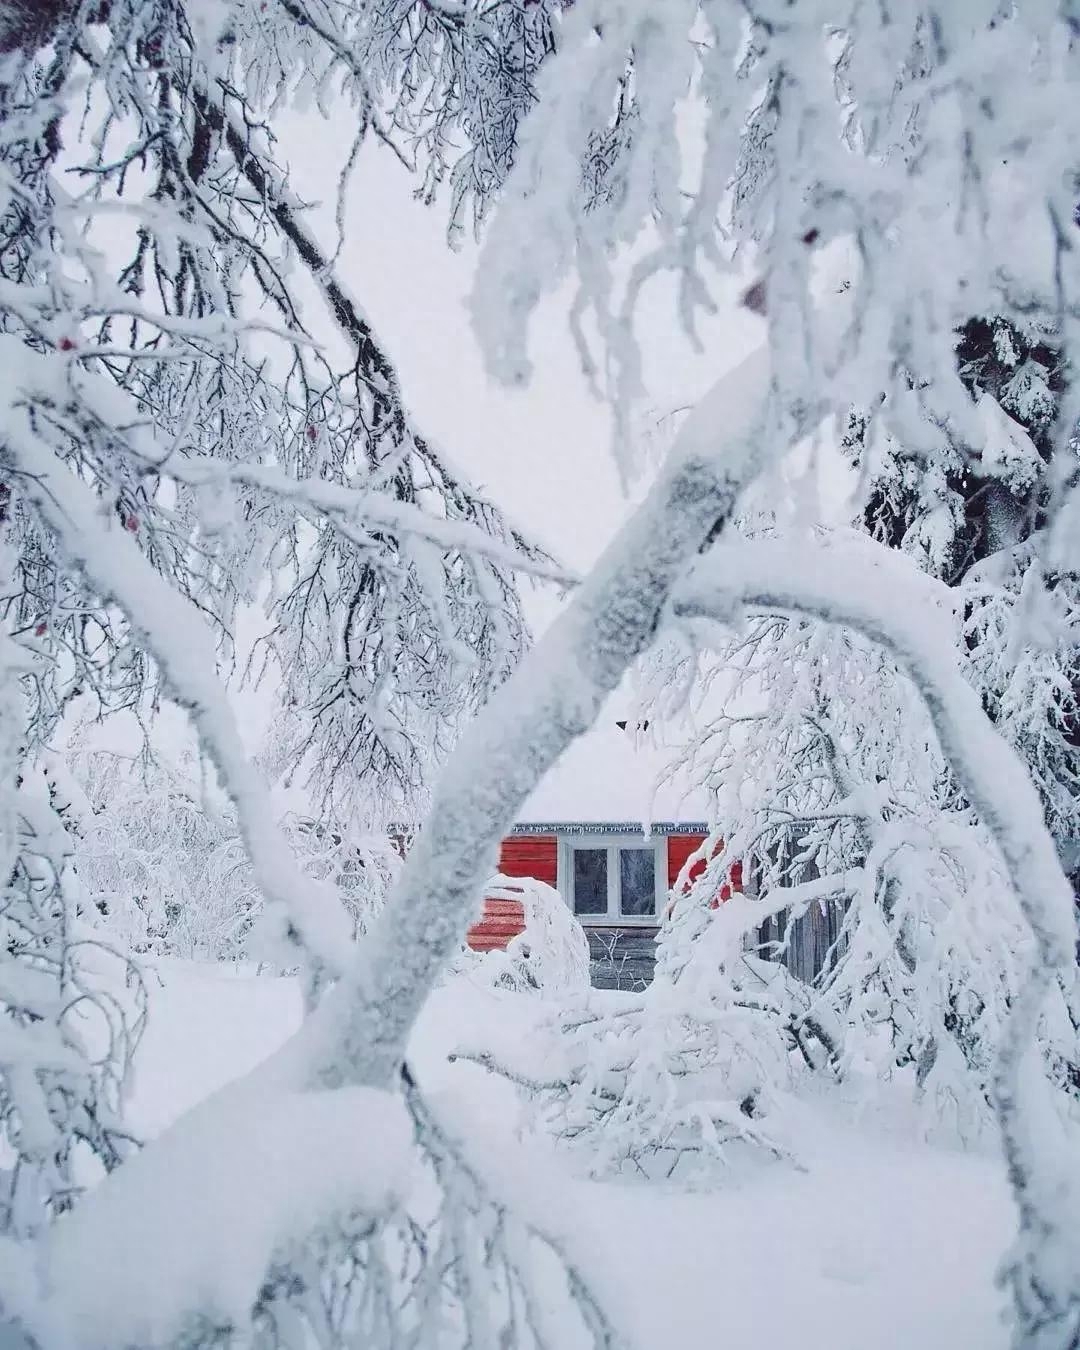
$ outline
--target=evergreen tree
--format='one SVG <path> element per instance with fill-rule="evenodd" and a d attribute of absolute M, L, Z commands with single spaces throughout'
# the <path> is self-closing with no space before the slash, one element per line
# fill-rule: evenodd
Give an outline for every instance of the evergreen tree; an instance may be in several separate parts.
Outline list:
<path fill-rule="evenodd" d="M 1080 653 L 1075 636 L 1080 604 L 1080 581 L 1072 566 L 1056 566 L 1044 536 L 1060 485 L 1055 453 L 1066 389 L 1065 364 L 1050 323 L 993 316 L 972 318 L 956 333 L 956 368 L 985 432 L 980 445 L 967 444 L 945 418 L 936 427 L 940 440 L 932 460 L 921 461 L 902 451 L 891 437 L 867 446 L 867 419 L 855 415 L 849 425 L 845 443 L 867 478 L 862 524 L 876 540 L 912 555 L 925 570 L 960 592 L 968 673 L 981 693 L 985 709 L 1028 761 L 1064 864 L 1080 887 Z"/>

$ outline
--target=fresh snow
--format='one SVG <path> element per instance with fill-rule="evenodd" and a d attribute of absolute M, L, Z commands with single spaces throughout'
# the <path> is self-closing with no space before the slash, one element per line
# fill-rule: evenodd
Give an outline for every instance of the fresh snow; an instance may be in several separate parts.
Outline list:
<path fill-rule="evenodd" d="M 712 1190 L 688 1192 L 671 1185 L 595 1182 L 572 1175 L 566 1155 L 533 1138 L 518 1139 L 514 1090 L 472 1064 L 448 1061 L 456 1045 L 485 1046 L 498 1058 L 530 1035 L 545 1006 L 540 998 L 494 990 L 459 975 L 438 988 L 428 1002 L 410 1043 L 410 1060 L 444 1118 L 470 1126 L 470 1152 L 501 1187 L 507 1179 L 523 1209 L 551 1218 L 605 1302 L 631 1331 L 636 1349 L 823 1350 L 1004 1350 L 1008 1340 L 993 1274 L 1012 1233 L 1012 1214 L 999 1159 L 921 1140 L 911 1106 L 901 1094 L 861 1113 L 855 1103 L 810 1099 L 795 1114 L 801 1166 L 733 1163 Z M 52 1270 L 90 1346 L 96 1328 L 115 1327 L 115 1271 L 140 1272 L 122 1281 L 125 1297 L 143 1302 L 125 1309 L 124 1327 L 162 1327 L 175 1312 L 167 1295 L 198 1280 L 220 1307 L 249 1290 L 270 1239 L 335 1194 L 376 1204 L 407 1175 L 406 1128 L 391 1100 L 376 1092 L 346 1088 L 343 1095 L 314 1093 L 274 1108 L 236 1150 L 200 1149 L 200 1159 L 219 1157 L 220 1208 L 195 1222 L 184 1206 L 184 1156 L 177 1157 L 168 1246 L 148 1252 L 140 1246 L 137 1159 L 109 1190 L 125 1260 L 94 1261 L 77 1239 L 81 1210 L 57 1227 Z M 276 1049 L 301 1019 L 299 982 L 230 967 L 160 961 L 150 975 L 150 1017 L 139 1053 L 131 1113 L 136 1128 L 152 1135 Z M 211 1269 L 204 1254 L 221 1250 L 208 1228 L 229 1219 L 234 1265 Z M 374 1135 L 380 1147 L 379 1188 L 364 1167 Z M 301 1137 L 320 1139 L 320 1149 L 295 1147 Z"/>
<path fill-rule="evenodd" d="M 214 978 L 203 967 L 190 974 L 177 965 L 162 967 L 148 1039 L 139 1056 L 147 1071 L 132 1106 L 134 1120 L 161 1132 L 152 1149 L 136 1156 L 54 1227 L 48 1249 L 48 1280 L 85 1347 L 162 1343 L 184 1331 L 193 1293 L 204 1312 L 224 1324 L 244 1322 L 272 1260 L 301 1234 L 357 1212 L 377 1215 L 408 1190 L 413 1157 L 411 1124 L 401 1097 L 364 1086 L 318 1091 L 287 1091 L 273 1075 L 246 1072 L 291 1029 L 300 1012 L 298 984 L 286 979 Z M 171 1119 L 186 1110 L 182 1128 L 170 1129 Z"/>
<path fill-rule="evenodd" d="M 576 823 L 581 824 L 614 823 L 707 822 L 712 808 L 706 794 L 664 774 L 671 757 L 649 739 L 648 733 L 636 735 L 631 724 L 624 731 L 616 722 L 627 717 L 625 698 L 621 704 L 612 699 L 593 728 L 576 738 L 537 785 L 517 814 L 520 824 Z"/>

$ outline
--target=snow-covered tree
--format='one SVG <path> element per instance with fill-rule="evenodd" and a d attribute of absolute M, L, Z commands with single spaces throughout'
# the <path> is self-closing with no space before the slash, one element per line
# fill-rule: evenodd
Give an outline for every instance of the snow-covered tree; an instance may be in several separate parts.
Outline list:
<path fill-rule="evenodd" d="M 65 643 L 45 681 L 48 715 L 76 679 L 104 695 L 159 676 L 187 709 L 233 803 L 260 891 L 309 965 L 309 1016 L 283 1049 L 112 1174 L 49 1234 L 41 1265 L 50 1281 L 47 1307 L 25 1277 L 3 1295 L 40 1340 L 53 1318 L 71 1317 L 85 1343 L 343 1344 L 568 1344 L 550 1299 L 557 1287 L 595 1345 L 616 1341 L 550 1211 L 437 1118 L 404 1063 L 408 1035 L 426 995 L 469 926 L 499 838 L 540 775 L 596 716 L 631 664 L 671 627 L 695 642 L 748 612 L 838 626 L 883 649 L 920 697 L 942 763 L 983 835 L 1022 940 L 987 1078 L 1021 1228 L 1007 1271 L 1018 1345 L 1063 1350 L 1080 1336 L 1072 1138 L 1034 1046 L 1075 954 L 1074 901 L 1029 774 L 960 670 L 954 628 L 928 578 L 895 554 L 806 547 L 804 539 L 731 539 L 744 492 L 824 424 L 838 436 L 853 406 L 929 475 L 958 447 L 985 448 L 987 428 L 955 363 L 954 333 L 975 314 L 1048 316 L 1068 369 L 1078 269 L 1071 233 L 1080 152 L 1068 124 L 1076 77 L 1076 15 L 1053 1 L 942 3 L 733 0 L 515 5 L 243 3 L 222 6 L 51 1 L 5 8 L 0 40 L 12 76 L 3 84 L 6 376 L 0 464 L 22 588 L 15 622 Z M 494 376 L 527 378 L 527 318 L 573 268 L 582 285 L 572 320 L 587 370 L 615 396 L 621 449 L 641 371 L 632 321 L 645 283 L 673 272 L 689 332 L 732 239 L 760 268 L 750 301 L 764 317 L 762 346 L 694 406 L 654 486 L 545 637 L 494 691 L 459 740 L 386 906 L 354 949 L 342 907 L 304 881 L 233 727 L 215 670 L 215 637 L 250 586 L 247 559 L 268 560 L 284 581 L 272 598 L 274 648 L 289 670 L 298 760 L 392 766 L 410 786 L 419 748 L 509 670 L 519 624 L 506 569 L 555 571 L 445 469 L 408 420 L 391 366 L 274 165 L 268 124 L 275 100 L 339 87 L 355 96 L 359 123 L 438 167 L 465 142 L 456 188 L 502 189 L 478 272 L 474 316 Z M 1058 570 L 1072 567 L 1072 393 L 1051 435 L 1052 487 L 1039 553 Z M 283 261 L 287 245 L 338 322 L 345 358 L 314 349 Z M 133 260 L 117 274 L 99 246 L 104 219 L 130 223 Z M 678 114 L 689 99 L 705 114 L 703 142 L 684 156 Z M 64 192 L 60 172 L 73 158 L 88 187 Z M 170 1239 L 180 1207 L 192 1240 L 181 1252 Z M 935 866 L 912 838 L 920 876 Z"/>
<path fill-rule="evenodd" d="M 424 193 L 451 179 L 455 221 L 478 215 L 507 170 L 517 121 L 530 102 L 533 71 L 551 47 L 552 6 L 492 7 L 481 24 L 424 3 L 328 11 L 322 4 L 84 2 L 0 5 L 0 336 L 6 371 L 0 426 L 0 516 L 5 560 L 0 609 L 4 647 L 3 873 L 5 1054 L 0 1065 L 5 1150 L 13 1150 L 13 1201 L 0 1214 L 0 1232 L 22 1241 L 76 1197 L 75 1141 L 112 1167 L 124 1150 L 115 1114 L 134 1034 L 77 925 L 90 886 L 109 883 L 173 912 L 174 929 L 191 920 L 192 888 L 206 887 L 228 930 L 198 940 L 233 950 L 250 911 L 263 911 L 262 939 L 305 970 L 310 999 L 347 965 L 357 923 L 355 859 L 331 822 L 416 816 L 430 771 L 471 711 L 511 671 L 527 639 L 515 575 L 558 573 L 412 424 L 393 364 L 337 269 L 342 244 L 315 238 L 276 158 L 272 119 L 278 109 L 307 99 L 344 108 L 353 129 L 340 200 L 362 136 L 378 136 L 422 174 Z M 115 777 L 78 842 L 36 795 L 64 709 L 80 694 L 100 713 L 153 710 L 163 692 L 189 710 L 201 741 L 201 773 L 226 804 L 216 817 L 169 789 L 135 818 L 134 779 Z M 267 616 L 246 673 L 282 690 L 276 732 L 289 771 L 326 810 L 280 830 L 265 785 L 245 756 L 217 676 L 236 660 L 239 609 Z M 0 1278 L 0 1312 L 25 1319 L 33 1277 L 8 1261 Z M 96 1002 L 105 1012 L 105 1042 L 84 1049 L 80 1025 Z"/>
<path fill-rule="evenodd" d="M 865 477 L 864 524 L 872 536 L 913 556 L 921 566 L 960 590 L 971 678 L 981 690 L 987 710 L 1028 761 L 1066 867 L 1076 869 L 1078 752 L 1077 719 L 1078 683 L 1073 633 L 1077 621 L 1075 571 L 1046 557 L 1042 544 L 1055 492 L 1054 436 L 1071 412 L 1064 407 L 1065 374 L 1055 326 L 1047 315 L 1040 321 L 996 317 L 971 319 L 956 333 L 956 368 L 973 401 L 984 431 L 983 444 L 972 446 L 945 440 L 930 469 L 914 462 L 887 436 L 868 446 L 864 418 L 855 414 L 845 441 Z"/>
<path fill-rule="evenodd" d="M 209 960 L 259 960 L 258 925 L 262 901 L 231 805 L 210 787 L 192 749 L 174 758 L 148 753 L 133 764 L 129 757 L 101 747 L 77 749 L 69 761 L 73 774 L 84 786 L 90 809 L 80 831 L 77 853 L 78 874 L 86 914 L 118 944 L 133 951 Z M 279 822 L 305 874 L 334 888 L 358 935 L 381 906 L 400 857 L 389 835 L 372 830 L 351 830 L 346 823 L 284 811 Z"/>
<path fill-rule="evenodd" d="M 1004 947 L 1000 916 L 1012 907 L 1032 938 L 1013 947 L 1013 978 L 997 992 L 997 1039 L 983 1068 L 1020 1209 L 1021 1235 L 1008 1271 L 1020 1344 L 1072 1345 L 1080 1322 L 1069 1203 L 1049 1199 L 1069 1187 L 1053 1127 L 1039 1147 L 1032 1122 L 1044 1116 L 1037 1072 L 1019 1081 L 1040 1018 L 1073 978 L 1075 927 L 1072 898 L 1045 832 L 1044 811 L 1071 813 L 1069 637 L 1059 618 L 1075 571 L 1075 389 L 1059 387 L 1071 361 L 1078 282 L 1074 218 L 1078 154 L 1059 124 L 1075 78 L 1075 15 L 1038 0 L 1005 8 L 988 4 L 770 4 L 744 8 L 718 3 L 671 7 L 661 23 L 639 6 L 574 5 L 556 58 L 541 75 L 540 112 L 524 124 L 510 193 L 489 234 L 475 295 L 479 329 L 494 373 L 507 380 L 528 378 L 527 322 L 540 297 L 573 273 L 578 283 L 574 328 L 586 363 L 615 401 L 620 449 L 642 373 L 633 328 L 643 289 L 662 274 L 674 278 L 687 334 L 711 307 L 710 270 L 749 258 L 759 273 L 746 302 L 764 317 L 771 385 L 762 461 L 801 439 L 841 442 L 853 407 L 861 409 L 862 497 L 875 520 L 873 485 L 903 481 L 937 558 L 975 538 L 984 554 L 1020 541 L 1039 561 L 1043 575 L 976 575 L 962 657 L 955 622 L 942 623 L 911 575 L 879 570 L 876 594 L 853 559 L 848 585 L 814 590 L 815 554 L 793 546 L 764 582 L 741 571 L 784 556 L 760 541 L 702 568 L 714 590 L 676 606 L 692 648 L 701 645 L 703 619 L 738 620 L 742 604 L 764 596 L 785 626 L 802 611 L 880 642 L 925 703 L 947 781 L 942 797 L 921 801 L 909 823 L 939 831 L 942 801 L 996 840 L 982 860 L 967 851 L 977 938 Z M 1012 801 L 991 780 L 1004 769 L 982 723 L 984 705 L 1029 763 L 1039 766 L 1041 798 L 1011 760 Z M 917 858 L 923 879 L 902 902 L 919 911 L 935 892 L 956 890 L 931 864 L 939 843 Z M 844 805 L 850 832 L 896 810 L 880 792 Z M 577 164 L 600 141 L 608 146 L 602 193 Z M 677 113 L 684 97 L 703 113 L 704 134 L 689 146 Z M 982 481 L 981 508 L 971 511 L 949 485 L 965 474 Z M 929 607 L 925 629 L 942 647 L 935 652 L 900 612 L 905 605 Z M 996 919 L 979 895 L 998 873 L 1008 879 Z M 1000 340 L 995 371 L 977 320 L 987 315 Z M 536 241 L 525 266 L 512 241 L 532 230 Z M 782 500 L 792 475 L 776 473 L 765 489 Z M 1056 394 L 1055 416 L 1038 405 L 1041 385 Z M 823 668 L 826 704 L 845 695 Z M 1024 649 L 1036 635 L 1044 651 L 1029 664 Z M 963 664 L 982 690 L 955 684 Z M 900 462 L 893 474 L 878 470 L 887 452 Z M 986 630 L 1005 627 L 1008 639 L 986 643 Z M 1028 592 L 1028 603 L 1009 604 L 1008 590 Z M 1075 1040 L 1068 1016 L 1056 1022 Z"/>
<path fill-rule="evenodd" d="M 718 636 L 696 688 L 722 681 L 723 699 L 710 716 L 700 717 L 682 759 L 683 771 L 714 795 L 719 853 L 685 900 L 679 900 L 659 943 L 663 962 L 675 968 L 702 958 L 693 950 L 711 918 L 705 907 L 731 857 L 740 859 L 762 923 L 753 943 L 763 955 L 785 959 L 812 985 L 790 1009 L 795 1026 L 829 1026 L 830 1070 L 871 1064 L 885 1077 L 911 1065 L 913 1086 L 973 1134 L 985 1119 L 996 1054 L 1022 974 L 1023 924 L 989 837 L 944 757 L 915 687 L 890 655 L 843 628 L 765 614 Z M 1041 1033 L 1048 1070 L 1067 1088 L 1078 1046 L 1069 1013 L 1077 994 L 1075 972 L 1067 972 Z M 966 673 L 962 595 L 941 590 L 936 598 L 961 669 Z M 858 536 L 823 535 L 818 547 L 847 546 L 858 560 Z M 687 683 L 671 677 L 672 658 L 661 660 L 652 678 L 664 677 L 669 691 Z M 731 982 L 728 971 L 714 969 L 717 995 Z"/>

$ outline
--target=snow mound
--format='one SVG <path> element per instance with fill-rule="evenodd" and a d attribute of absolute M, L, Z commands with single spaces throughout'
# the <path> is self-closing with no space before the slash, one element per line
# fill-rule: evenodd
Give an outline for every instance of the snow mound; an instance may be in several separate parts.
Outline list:
<path fill-rule="evenodd" d="M 496 875 L 485 885 L 485 895 L 491 899 L 519 901 L 523 906 L 524 930 L 508 942 L 505 950 L 495 949 L 476 955 L 465 949 L 451 969 L 451 975 L 466 973 L 481 984 L 510 990 L 556 996 L 587 991 L 590 985 L 590 950 L 584 929 L 556 889 L 534 878 Z"/>
<path fill-rule="evenodd" d="M 56 1225 L 48 1254 L 49 1291 L 78 1335 L 80 1348 L 164 1344 L 184 1330 L 186 1312 L 195 1306 L 215 1325 L 245 1324 L 269 1264 L 298 1237 L 355 1213 L 385 1213 L 409 1187 L 413 1154 L 411 1122 L 401 1098 L 370 1088 L 274 1093 L 257 1073 L 209 1099 L 111 1177 L 109 1182 Z"/>

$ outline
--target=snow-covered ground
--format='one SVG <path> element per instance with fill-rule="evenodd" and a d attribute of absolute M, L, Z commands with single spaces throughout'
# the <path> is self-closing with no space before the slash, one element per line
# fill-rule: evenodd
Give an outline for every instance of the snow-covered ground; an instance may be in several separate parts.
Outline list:
<path fill-rule="evenodd" d="M 806 1105 L 800 1141 L 803 1172 L 784 1164 L 732 1171 L 708 1194 L 666 1186 L 582 1180 L 562 1158 L 553 1183 L 551 1160 L 532 1148 L 550 1207 L 552 1183 L 566 1190 L 557 1205 L 603 1297 L 615 1301 L 640 1350 L 940 1350 L 994 1350 L 1007 1344 L 993 1272 L 1010 1234 L 1011 1215 L 1000 1165 L 994 1159 L 923 1142 L 899 1106 L 893 1120 L 877 1111 L 859 1126 L 853 1113 L 823 1102 Z M 285 1038 L 299 1020 L 299 994 L 294 982 L 221 967 L 161 961 L 151 974 L 150 1019 L 140 1051 L 131 1109 L 137 1129 L 152 1135 L 212 1091 L 253 1066 Z M 515 1103 L 510 1090 L 472 1065 L 447 1063 L 446 1055 L 461 1038 L 474 1046 L 486 1036 L 495 1050 L 507 1038 L 528 1035 L 537 1001 L 457 980 L 435 992 L 413 1040 L 412 1059 L 425 1083 L 457 1114 L 467 1114 L 491 1150 L 506 1146 L 515 1130 Z"/>

